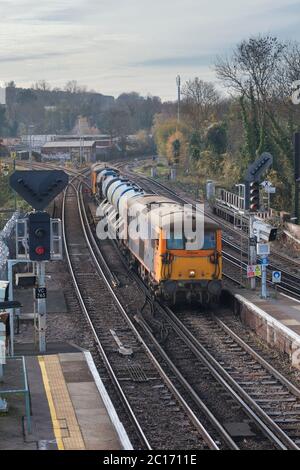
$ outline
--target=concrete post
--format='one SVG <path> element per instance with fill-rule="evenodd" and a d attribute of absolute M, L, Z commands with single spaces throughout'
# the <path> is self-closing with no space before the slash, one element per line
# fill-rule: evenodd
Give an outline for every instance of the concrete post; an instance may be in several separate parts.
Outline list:
<path fill-rule="evenodd" d="M 37 298 L 38 321 L 39 341 L 39 349 L 40 353 L 46 353 L 46 298 Z M 45 262 L 36 262 L 37 272 L 37 276 L 38 288 L 45 288 Z"/>
<path fill-rule="evenodd" d="M 262 264 L 262 274 L 261 291 L 261 298 L 266 299 L 267 297 L 267 273 L 266 264 Z M 262 259 L 263 262 L 267 257 L 267 256 L 263 256 Z"/>
<path fill-rule="evenodd" d="M 249 253 L 249 260 L 251 265 L 255 265 L 257 261 L 256 246 L 254 246 L 251 242 L 251 238 L 252 240 L 255 236 L 253 230 L 254 216 L 250 214 L 249 217 L 249 236 L 250 240 Z M 256 278 L 254 277 L 250 280 L 251 289 L 255 291 L 256 285 Z"/>

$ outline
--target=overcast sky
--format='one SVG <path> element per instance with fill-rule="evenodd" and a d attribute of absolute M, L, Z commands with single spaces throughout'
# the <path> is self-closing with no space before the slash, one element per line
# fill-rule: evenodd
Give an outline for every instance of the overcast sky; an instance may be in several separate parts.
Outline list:
<path fill-rule="evenodd" d="M 0 81 L 16 80 L 17 85 L 28 86 L 40 79 L 46 79 L 54 86 L 62 86 L 67 81 L 73 79 L 102 93 L 116 96 L 125 91 L 137 91 L 145 95 L 149 93 L 160 96 L 164 99 L 176 99 L 175 77 L 179 72 L 184 80 L 197 76 L 205 80 L 215 80 L 213 66 L 216 55 L 228 54 L 234 45 L 241 40 L 257 33 L 272 33 L 283 39 L 300 40 L 300 1 L 280 0 L 107 0 L 52 0 L 48 2 L 41 0 L 0 0 Z"/>

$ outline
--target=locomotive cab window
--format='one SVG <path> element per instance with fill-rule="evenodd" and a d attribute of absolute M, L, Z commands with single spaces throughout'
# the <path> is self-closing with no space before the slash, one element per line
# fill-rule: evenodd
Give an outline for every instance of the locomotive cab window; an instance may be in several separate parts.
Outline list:
<path fill-rule="evenodd" d="M 195 243 L 196 238 L 191 238 L 188 240 L 184 238 L 176 238 L 172 232 L 167 240 L 167 250 L 187 250 L 191 251 L 204 250 L 210 250 L 215 248 L 216 244 L 216 232 L 212 231 L 213 232 L 206 232 L 204 235 L 204 241 L 200 240 L 199 243 Z M 188 247 L 188 244 L 193 244 L 193 246 Z"/>
<path fill-rule="evenodd" d="M 167 249 L 170 250 L 179 250 L 184 249 L 185 245 L 185 242 L 183 238 L 179 238 L 175 237 L 174 233 L 171 233 L 169 238 L 167 240 Z"/>
<path fill-rule="evenodd" d="M 214 249 L 216 244 L 216 232 L 208 232 L 204 234 L 204 244 L 202 249 Z"/>

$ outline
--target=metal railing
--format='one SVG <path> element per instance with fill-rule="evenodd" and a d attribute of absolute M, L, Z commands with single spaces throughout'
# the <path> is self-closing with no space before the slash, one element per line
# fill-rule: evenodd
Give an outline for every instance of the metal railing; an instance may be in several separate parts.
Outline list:
<path fill-rule="evenodd" d="M 7 361 L 21 361 L 22 365 L 23 381 L 24 386 L 20 388 L 12 389 L 10 388 L 6 389 L 1 387 L 6 383 L 1 381 L 0 392 L 0 396 L 5 396 L 13 394 L 24 394 L 25 398 L 25 407 L 26 421 L 28 434 L 32 433 L 31 432 L 31 413 L 30 392 L 28 382 L 25 358 L 24 356 L 14 356 L 10 357 L 6 357 Z"/>

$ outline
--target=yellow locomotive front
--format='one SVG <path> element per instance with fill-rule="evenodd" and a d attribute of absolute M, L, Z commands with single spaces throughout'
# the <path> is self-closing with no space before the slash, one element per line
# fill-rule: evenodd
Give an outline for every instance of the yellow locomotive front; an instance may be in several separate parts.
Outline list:
<path fill-rule="evenodd" d="M 156 296 L 174 304 L 181 300 L 197 301 L 204 305 L 217 300 L 221 293 L 222 261 L 221 231 L 219 226 L 210 219 L 205 218 L 203 214 L 190 207 L 186 207 L 166 198 L 155 196 L 145 195 L 133 201 L 131 206 L 132 220 L 138 220 L 138 229 L 143 224 L 148 227 L 146 237 L 129 235 L 128 246 L 135 258 L 140 274 Z"/>
<path fill-rule="evenodd" d="M 158 280 L 159 286 L 158 292 L 164 299 L 175 303 L 181 300 L 185 300 L 190 301 L 194 300 L 198 301 L 202 304 L 207 304 L 217 300 L 221 292 L 222 266 L 222 261 L 221 230 L 214 222 L 203 219 L 204 227 L 199 229 L 204 233 L 197 239 L 196 235 L 193 240 L 185 236 L 183 229 L 180 234 L 173 231 L 169 233 L 162 229 L 161 231 L 159 255 L 157 259 L 158 266 L 156 271 L 159 276 Z"/>

